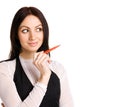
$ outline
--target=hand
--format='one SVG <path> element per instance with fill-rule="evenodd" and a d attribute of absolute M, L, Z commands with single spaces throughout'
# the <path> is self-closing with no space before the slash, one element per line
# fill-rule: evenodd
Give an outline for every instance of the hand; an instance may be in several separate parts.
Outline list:
<path fill-rule="evenodd" d="M 34 55 L 33 62 L 36 67 L 37 67 L 40 72 L 41 76 L 39 77 L 38 81 L 43 83 L 46 84 L 48 83 L 51 73 L 51 71 L 49 67 L 50 60 L 49 56 L 42 51 L 42 52 L 35 53 Z"/>

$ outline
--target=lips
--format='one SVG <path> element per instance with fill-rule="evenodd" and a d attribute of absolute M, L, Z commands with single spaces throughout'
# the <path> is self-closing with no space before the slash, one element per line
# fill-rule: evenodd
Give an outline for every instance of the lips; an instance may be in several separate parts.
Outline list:
<path fill-rule="evenodd" d="M 37 42 L 36 42 L 27 43 L 31 46 L 34 47 L 37 45 Z"/>

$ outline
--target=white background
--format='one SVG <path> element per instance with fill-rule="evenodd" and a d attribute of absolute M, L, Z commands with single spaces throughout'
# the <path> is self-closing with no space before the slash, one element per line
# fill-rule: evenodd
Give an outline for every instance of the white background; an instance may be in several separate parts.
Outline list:
<path fill-rule="evenodd" d="M 0 60 L 6 59 L 9 53 L 10 48 L 9 33 L 11 22 L 16 11 L 22 6 L 35 6 L 39 8 L 44 14 L 48 22 L 50 29 L 50 47 L 55 46 L 53 45 L 62 44 L 59 48 L 51 52 L 52 59 L 56 60 L 62 63 L 65 67 L 67 72 L 71 90 L 73 96 L 75 107 L 120 107 L 120 48 L 120 5 L 119 0 L 58 0 L 9 0 L 3 0 L 0 4 Z"/>

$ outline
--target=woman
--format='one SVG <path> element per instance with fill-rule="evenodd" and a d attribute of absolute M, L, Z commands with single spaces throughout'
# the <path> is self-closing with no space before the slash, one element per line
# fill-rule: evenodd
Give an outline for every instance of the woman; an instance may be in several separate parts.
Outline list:
<path fill-rule="evenodd" d="M 22 8 L 18 10 L 14 17 L 11 28 L 10 36 L 11 42 L 11 49 L 9 59 L 1 62 L 0 65 L 0 97 L 5 107 L 73 107 L 72 99 L 65 71 L 63 66 L 59 63 L 55 61 L 50 60 L 50 54 L 46 54 L 44 51 L 48 49 L 49 49 L 48 41 L 49 39 L 49 30 L 47 22 L 44 16 L 41 11 L 34 7 L 22 7 Z"/>

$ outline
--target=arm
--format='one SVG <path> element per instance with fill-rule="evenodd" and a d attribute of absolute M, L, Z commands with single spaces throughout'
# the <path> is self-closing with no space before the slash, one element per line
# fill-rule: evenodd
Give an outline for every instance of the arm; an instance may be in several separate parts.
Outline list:
<path fill-rule="evenodd" d="M 11 69 L 10 70 L 10 65 L 5 63 L 0 63 L 0 96 L 5 106 L 6 107 L 38 107 L 40 104 L 45 94 L 47 86 L 42 84 L 39 82 L 36 83 L 33 89 L 30 93 L 28 97 L 22 102 L 17 92 L 15 85 L 13 81 L 13 79 L 10 75 L 9 73 Z"/>
<path fill-rule="evenodd" d="M 52 61 L 51 65 L 50 66 L 51 70 L 53 70 L 58 76 L 60 80 L 60 83 L 61 87 L 60 85 L 61 89 L 60 103 L 60 107 L 75 107 L 73 105 L 73 101 L 72 96 L 70 90 L 69 84 L 67 76 L 66 71 L 63 66 L 63 65 L 55 61 Z"/>
<path fill-rule="evenodd" d="M 60 107 L 75 107 L 73 105 L 73 101 L 70 89 L 68 79 L 66 74 L 64 71 L 63 77 L 61 79 L 61 92 L 60 103 Z"/>

